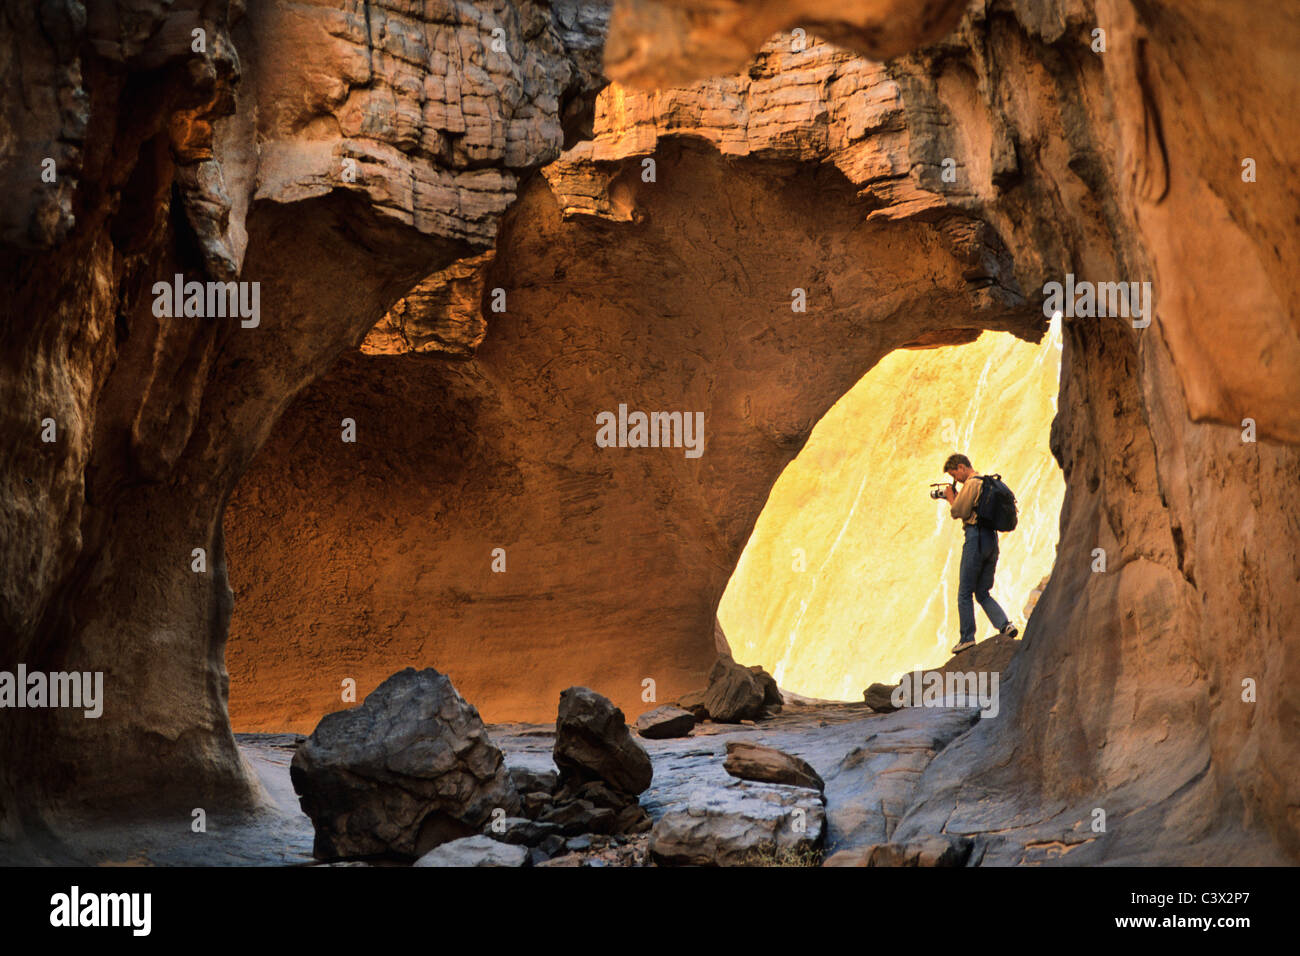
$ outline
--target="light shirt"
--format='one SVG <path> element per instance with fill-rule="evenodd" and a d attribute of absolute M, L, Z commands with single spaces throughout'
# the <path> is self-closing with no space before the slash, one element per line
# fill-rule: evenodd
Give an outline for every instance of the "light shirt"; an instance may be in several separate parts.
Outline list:
<path fill-rule="evenodd" d="M 951 514 L 954 519 L 962 520 L 965 525 L 975 525 L 977 521 L 976 506 L 982 485 L 979 475 L 974 475 L 963 483 L 951 506 Z"/>

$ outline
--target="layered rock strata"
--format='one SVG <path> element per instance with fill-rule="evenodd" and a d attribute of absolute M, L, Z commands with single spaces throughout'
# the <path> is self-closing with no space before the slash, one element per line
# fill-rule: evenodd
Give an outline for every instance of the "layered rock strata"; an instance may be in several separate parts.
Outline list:
<path fill-rule="evenodd" d="M 1065 314 L 1062 389 L 1051 445 L 1067 481 L 1057 561 L 1005 680 L 1000 717 L 978 722 L 929 763 L 890 839 L 907 848 L 940 831 L 971 841 L 971 862 L 1263 862 L 1300 856 L 1300 780 L 1291 745 L 1300 727 L 1299 587 L 1300 353 L 1295 182 L 1286 172 L 1296 96 L 1300 21 L 1286 6 L 1241 15 L 1235 4 L 1000 0 L 978 4 L 804 3 L 787 11 L 809 25 L 758 50 L 748 29 L 796 28 L 775 4 L 726 2 L 697 17 L 683 3 L 629 0 L 615 19 L 607 71 L 617 81 L 685 86 L 685 72 L 744 71 L 661 94 L 610 88 L 587 129 L 606 10 L 597 4 L 459 2 L 432 7 L 229 4 L 212 1 L 180 9 L 104 2 L 5 10 L 0 55 L 17 78 L 0 99 L 5 180 L 19 184 L 0 216 L 5 344 L 0 366 L 0 429 L 12 438 L 0 477 L 0 638 L 7 660 L 35 669 L 104 672 L 105 715 L 92 721 L 69 709 L 8 711 L 0 728 L 0 827 L 7 836 L 89 812 L 248 804 L 258 797 L 230 736 L 223 652 L 232 608 L 223 522 L 237 551 L 241 695 L 258 721 L 312 724 L 347 675 L 365 692 L 401 662 L 435 663 L 493 718 L 548 710 L 561 688 L 586 683 L 627 705 L 654 681 L 663 700 L 704 684 L 718 600 L 772 483 L 831 404 L 892 348 L 968 340 L 981 328 L 1039 337 L 1048 282 L 1151 283 L 1151 323 Z M 598 447 L 597 415 L 620 409 L 704 414 L 703 449 Z M 258 282 L 256 317 L 167 316 L 154 289 L 178 273 L 192 281 Z M 478 276 L 446 271 L 490 250 L 481 270 L 483 334 L 455 303 L 473 300 Z M 883 66 L 815 41 L 819 34 L 877 56 L 931 44 Z M 397 302 L 437 273 L 424 310 Z M 386 314 L 388 331 L 363 355 L 357 348 Z M 343 418 L 354 420 L 358 442 L 339 441 Z"/>

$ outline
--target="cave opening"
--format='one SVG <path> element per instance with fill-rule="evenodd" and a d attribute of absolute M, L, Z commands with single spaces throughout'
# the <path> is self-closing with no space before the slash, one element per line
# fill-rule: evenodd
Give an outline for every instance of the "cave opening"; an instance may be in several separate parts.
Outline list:
<path fill-rule="evenodd" d="M 229 711 L 235 731 L 310 733 L 323 714 L 350 706 L 403 666 L 436 667 L 489 722 L 552 722 L 560 692 L 575 684 L 599 691 L 631 716 L 704 686 L 714 661 L 717 606 L 774 482 L 825 413 L 872 367 L 904 345 L 969 341 L 985 329 L 1039 342 L 1046 323 L 1016 292 L 1003 249 L 990 228 L 956 212 L 916 221 L 880 218 L 839 172 L 810 164 L 733 158 L 689 138 L 660 145 L 654 183 L 613 169 L 632 211 L 581 211 L 577 169 L 558 164 L 529 181 L 502 220 L 495 253 L 445 270 L 408 297 L 397 322 L 385 325 L 297 397 L 235 488 L 223 520 L 235 600 L 226 659 L 230 677 Z M 620 407 L 704 417 L 703 451 L 601 444 L 600 421 Z"/>
<path fill-rule="evenodd" d="M 1006 333 L 984 332 L 973 343 L 896 349 L 866 373 L 818 422 L 805 446 L 776 481 L 719 604 L 718 621 L 736 660 L 765 667 L 785 690 L 819 699 L 860 700 L 863 689 L 876 681 L 893 685 L 907 671 L 942 666 L 959 634 L 954 602 L 963 540 L 943 503 L 927 498 L 927 482 L 944 479 L 940 465 L 953 450 L 968 454 L 978 472 L 1000 473 L 1016 494 L 1020 520 L 1015 531 L 1001 535 L 994 596 L 1027 638 L 1026 621 L 1053 568 L 1065 482 L 1048 444 L 1058 399 L 1062 346 L 1059 318 L 1041 344 L 1031 344 Z M 976 604 L 977 641 L 994 631 Z"/>

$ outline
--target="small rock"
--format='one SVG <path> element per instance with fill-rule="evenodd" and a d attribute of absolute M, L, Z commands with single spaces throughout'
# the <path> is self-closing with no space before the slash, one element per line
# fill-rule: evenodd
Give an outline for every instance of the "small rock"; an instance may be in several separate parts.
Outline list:
<path fill-rule="evenodd" d="M 885 713 L 892 712 L 898 709 L 892 702 L 891 697 L 897 685 L 888 685 L 878 682 L 872 684 L 863 693 L 865 703 L 874 711 Z"/>
<path fill-rule="evenodd" d="M 551 794 L 542 792 L 526 793 L 522 799 L 522 808 L 525 815 L 532 819 L 536 819 L 554 807 Z"/>
<path fill-rule="evenodd" d="M 744 741 L 728 741 L 727 746 L 727 756 L 724 762 L 724 769 L 733 776 L 749 780 L 806 787 L 822 792 L 825 788 L 824 781 L 812 766 L 800 758 L 773 748 Z"/>
<path fill-rule="evenodd" d="M 688 736 L 696 724 L 696 717 L 691 711 L 674 705 L 664 705 L 646 713 L 637 718 L 635 726 L 641 736 L 648 739 L 664 739 Z"/>
<path fill-rule="evenodd" d="M 565 839 L 562 835 L 556 834 L 551 834 L 543 839 L 536 849 L 541 851 L 546 854 L 548 858 L 553 857 L 561 852 L 565 846 Z"/>
<path fill-rule="evenodd" d="M 509 772 L 518 792 L 522 794 L 537 793 L 549 794 L 554 792 L 558 785 L 558 775 L 556 771 L 549 770 L 541 771 L 526 768 L 514 767 Z"/>
<path fill-rule="evenodd" d="M 590 850 L 592 847 L 592 841 L 590 837 L 585 835 L 580 835 L 568 839 L 565 845 L 567 850 L 571 852 L 578 852 Z"/>
<path fill-rule="evenodd" d="M 505 843 L 531 847 L 536 846 L 547 836 L 559 832 L 559 827 L 554 824 L 535 821 L 525 818 L 512 817 L 504 819 L 505 830 L 499 833 L 491 832 L 486 835 Z"/>
<path fill-rule="evenodd" d="M 556 824 L 564 835 L 572 836 L 584 833 L 601 832 L 610 833 L 617 818 L 615 810 L 607 808 L 597 808 L 587 800 L 576 800 L 570 803 L 559 806 L 541 818 L 543 822 Z"/>
<path fill-rule="evenodd" d="M 444 843 L 422 856 L 414 863 L 414 867 L 520 867 L 526 864 L 530 852 L 525 847 L 503 843 L 484 835 L 476 835 Z"/>
<path fill-rule="evenodd" d="M 577 800 L 586 801 L 596 807 L 602 807 L 617 811 L 631 803 L 636 803 L 635 798 L 614 790 L 601 781 L 588 781 L 579 785 L 572 781 L 556 793 L 554 800 L 557 806 Z"/>
<path fill-rule="evenodd" d="M 696 690 L 682 695 L 675 701 L 676 705 L 692 713 L 698 721 L 708 720 L 710 716 L 704 703 L 706 690 Z"/>
<path fill-rule="evenodd" d="M 611 827 L 611 833 L 618 834 L 633 834 L 647 832 L 651 827 L 651 820 L 647 812 L 638 804 L 632 804 L 618 811 Z"/>

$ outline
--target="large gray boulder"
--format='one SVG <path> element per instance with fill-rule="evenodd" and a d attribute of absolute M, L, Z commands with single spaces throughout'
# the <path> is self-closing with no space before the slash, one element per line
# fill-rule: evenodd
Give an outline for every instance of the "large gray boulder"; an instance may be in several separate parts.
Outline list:
<path fill-rule="evenodd" d="M 591 781 L 602 781 L 623 794 L 633 798 L 649 787 L 653 773 L 651 761 L 645 750 L 631 735 L 622 712 L 603 696 L 585 687 L 572 687 L 562 692 L 558 710 L 553 758 L 559 770 L 561 785 L 571 790 L 577 785 Z"/>
<path fill-rule="evenodd" d="M 686 808 L 665 813 L 653 826 L 649 847 L 652 858 L 660 865 L 732 866 L 752 864 L 758 852 L 795 852 L 810 851 L 820 846 L 823 838 L 825 816 L 821 794 L 808 788 L 736 782 L 726 787 L 707 787 L 693 794 Z"/>
<path fill-rule="evenodd" d="M 289 770 L 303 810 L 315 825 L 314 855 L 322 859 L 383 855 L 415 859 L 439 844 L 480 832 L 497 808 L 514 817 L 519 809 L 518 796 L 499 750 L 491 741 L 476 709 L 462 699 L 447 677 L 433 669 L 406 669 L 385 680 L 359 707 L 326 715 L 309 738 L 300 743 Z"/>
<path fill-rule="evenodd" d="M 521 867 L 526 865 L 529 858 L 529 852 L 526 846 L 503 843 L 484 835 L 476 835 L 441 844 L 415 861 L 414 867 Z"/>

